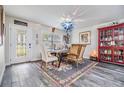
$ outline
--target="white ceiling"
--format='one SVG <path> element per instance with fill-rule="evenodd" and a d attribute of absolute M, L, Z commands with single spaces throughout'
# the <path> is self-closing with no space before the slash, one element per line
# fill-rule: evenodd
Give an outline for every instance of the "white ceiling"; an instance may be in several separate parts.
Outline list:
<path fill-rule="evenodd" d="M 61 17 L 65 15 L 69 15 L 73 16 L 75 20 L 80 20 L 77 22 L 75 24 L 75 28 L 82 28 L 88 26 L 95 25 L 120 19 L 124 18 L 124 6 L 117 5 L 113 6 L 115 5 L 104 6 L 100 5 L 95 6 L 89 5 L 79 5 L 81 6 L 76 5 L 72 6 L 66 5 L 52 5 L 54 6 L 46 5 L 35 5 L 31 6 L 31 5 L 22 6 L 16 5 L 17 6 L 11 5 L 5 5 L 5 11 L 7 14 L 8 15 L 13 16 L 24 19 L 40 23 L 55 27 L 60 28 L 61 28 L 60 24 L 61 20 Z M 83 20 L 84 21 L 79 21 L 81 20 Z"/>

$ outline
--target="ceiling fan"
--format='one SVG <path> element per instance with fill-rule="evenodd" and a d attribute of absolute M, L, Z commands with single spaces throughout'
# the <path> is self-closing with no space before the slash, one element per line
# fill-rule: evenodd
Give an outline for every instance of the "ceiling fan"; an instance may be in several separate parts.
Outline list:
<path fill-rule="evenodd" d="M 70 11 L 63 14 L 60 18 L 57 26 L 59 25 L 63 26 L 63 25 L 64 22 L 66 25 L 64 25 L 65 27 L 67 24 L 68 27 L 70 23 L 71 24 L 74 26 L 75 26 L 79 23 L 81 23 L 85 21 L 85 20 L 81 18 L 89 9 L 87 8 L 88 9 L 83 9 L 79 6 L 80 7 L 75 7 Z M 74 28 L 73 26 L 72 28 Z"/>
<path fill-rule="evenodd" d="M 73 8 L 75 9 L 71 11 L 63 14 L 61 18 L 60 17 L 61 23 L 63 27 L 66 31 L 69 31 L 70 30 L 71 32 L 75 25 L 77 25 L 79 23 L 86 21 L 85 20 L 81 18 L 87 11 L 87 9 L 86 9 L 82 11 L 83 10 L 79 7 L 75 7 L 77 8 Z"/>

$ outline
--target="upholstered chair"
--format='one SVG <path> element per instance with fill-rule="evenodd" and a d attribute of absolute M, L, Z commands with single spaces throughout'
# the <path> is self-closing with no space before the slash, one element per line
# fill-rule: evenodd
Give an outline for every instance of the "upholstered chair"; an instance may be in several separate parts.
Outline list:
<path fill-rule="evenodd" d="M 41 44 L 39 44 L 39 49 L 41 54 L 42 60 L 45 64 L 45 68 L 47 69 L 47 67 L 48 63 L 58 61 L 58 58 L 57 57 L 50 54 L 50 53 L 43 43 Z M 43 65 L 43 64 L 42 63 L 42 65 Z"/>
<path fill-rule="evenodd" d="M 83 56 L 86 46 L 87 45 L 79 44 L 72 44 L 72 46 L 71 46 L 69 51 L 67 55 L 64 59 L 67 61 L 72 62 L 72 61 L 75 62 L 77 67 L 79 66 L 77 65 L 81 62 L 83 62 Z"/>

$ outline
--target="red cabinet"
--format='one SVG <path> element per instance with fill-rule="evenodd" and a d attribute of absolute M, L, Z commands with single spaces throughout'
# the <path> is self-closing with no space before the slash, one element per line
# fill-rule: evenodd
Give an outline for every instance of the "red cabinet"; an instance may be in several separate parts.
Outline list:
<path fill-rule="evenodd" d="M 99 62 L 105 62 L 117 64 L 124 64 L 124 23 L 120 24 L 119 24 L 112 26 L 105 27 L 101 28 L 98 28 L 98 58 Z"/>

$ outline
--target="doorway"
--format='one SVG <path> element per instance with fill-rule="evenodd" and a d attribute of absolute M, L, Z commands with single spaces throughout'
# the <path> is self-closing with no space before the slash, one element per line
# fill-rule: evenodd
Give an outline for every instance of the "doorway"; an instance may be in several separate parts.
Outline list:
<path fill-rule="evenodd" d="M 10 33 L 10 58 L 11 56 L 10 61 L 10 63 L 13 64 L 18 63 L 31 61 L 31 49 L 32 47 L 31 44 L 32 46 L 31 41 L 31 34 L 32 36 L 31 31 L 32 30 L 28 29 L 28 27 L 17 25 L 10 25 L 10 30 L 11 28 Z"/>

